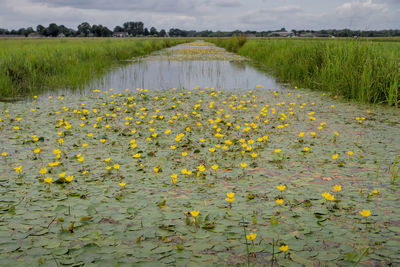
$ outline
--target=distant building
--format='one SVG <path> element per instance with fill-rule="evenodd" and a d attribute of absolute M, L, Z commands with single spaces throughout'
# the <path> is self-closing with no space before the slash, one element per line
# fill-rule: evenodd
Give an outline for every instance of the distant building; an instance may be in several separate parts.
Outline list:
<path fill-rule="evenodd" d="M 276 32 L 272 32 L 268 35 L 271 37 L 293 37 L 295 34 L 292 32 L 282 31 L 278 31 Z"/>
<path fill-rule="evenodd" d="M 33 32 L 27 35 L 29 36 L 26 37 L 31 38 L 40 38 L 44 37 L 40 34 L 36 32 Z"/>
<path fill-rule="evenodd" d="M 124 37 L 129 37 L 129 33 L 127 32 L 114 32 L 112 36 L 115 37 L 123 38 Z"/>
<path fill-rule="evenodd" d="M 314 37 L 314 34 L 310 33 L 304 33 L 300 34 L 300 37 Z"/>
<path fill-rule="evenodd" d="M 60 33 L 60 35 L 59 33 L 57 37 L 60 38 L 65 38 L 66 37 L 64 33 Z"/>

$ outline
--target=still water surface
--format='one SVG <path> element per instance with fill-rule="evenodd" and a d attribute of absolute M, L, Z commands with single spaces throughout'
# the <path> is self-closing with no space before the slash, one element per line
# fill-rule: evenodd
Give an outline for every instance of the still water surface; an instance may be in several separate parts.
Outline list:
<path fill-rule="evenodd" d="M 112 88 L 117 92 L 125 90 L 126 88 L 133 89 L 139 88 L 150 89 L 163 89 L 180 88 L 192 89 L 198 86 L 202 88 L 206 87 L 213 88 L 220 90 L 246 90 L 253 89 L 258 85 L 262 85 L 266 89 L 277 89 L 281 86 L 276 82 L 274 78 L 257 69 L 252 66 L 243 58 L 234 54 L 226 52 L 225 50 L 203 42 L 198 41 L 188 45 L 179 45 L 153 54 L 149 56 L 115 68 L 101 78 L 95 80 L 85 87 L 85 91 L 96 89 L 106 90 Z"/>

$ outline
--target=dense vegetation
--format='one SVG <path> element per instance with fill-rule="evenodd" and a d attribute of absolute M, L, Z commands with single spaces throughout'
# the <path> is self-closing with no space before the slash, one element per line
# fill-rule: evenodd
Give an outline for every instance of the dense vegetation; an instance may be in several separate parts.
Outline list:
<path fill-rule="evenodd" d="M 141 39 L 52 39 L 26 40 L 16 39 L 4 39 L 0 41 L 0 97 L 13 97 L 33 93 L 50 88 L 54 89 L 66 87 L 75 88 L 83 85 L 97 75 L 101 75 L 106 68 L 118 61 L 144 55 L 157 50 L 184 42 L 186 40 L 162 39 L 155 39 L 151 40 Z"/>
<path fill-rule="evenodd" d="M 388 39 L 392 42 L 384 42 L 384 39 L 372 41 L 362 39 L 358 40 L 341 39 L 337 40 L 323 39 L 318 40 L 294 39 L 253 39 L 246 42 L 243 38 L 237 37 L 230 39 L 217 39 L 209 40 L 220 46 L 250 58 L 261 64 L 283 81 L 292 83 L 298 86 L 322 90 L 337 95 L 341 95 L 349 99 L 355 99 L 361 102 L 379 103 L 384 102 L 398 107 L 400 99 L 400 39 Z"/>

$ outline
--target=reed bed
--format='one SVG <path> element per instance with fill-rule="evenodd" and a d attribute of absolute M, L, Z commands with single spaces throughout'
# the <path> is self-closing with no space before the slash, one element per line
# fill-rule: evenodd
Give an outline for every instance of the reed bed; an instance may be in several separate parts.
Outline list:
<path fill-rule="evenodd" d="M 23 95 L 27 95 L 36 94 L 48 90 L 53 90 L 61 88 L 80 88 L 95 77 L 102 75 L 109 67 L 119 61 L 148 54 L 151 52 L 185 42 L 183 39 L 117 39 L 89 38 L 75 38 L 71 39 L 0 39 L 0 98 L 17 97 Z"/>
<path fill-rule="evenodd" d="M 251 39 L 243 42 L 243 36 L 230 39 L 214 39 L 210 41 L 233 52 L 237 52 L 241 55 L 252 59 L 273 73 L 282 81 L 289 82 L 295 86 L 320 90 L 343 96 L 348 99 L 354 99 L 360 102 L 381 103 L 386 103 L 390 105 L 399 106 L 400 100 L 400 39 L 381 40 L 351 39 L 340 39 L 336 40 L 324 39 Z"/>

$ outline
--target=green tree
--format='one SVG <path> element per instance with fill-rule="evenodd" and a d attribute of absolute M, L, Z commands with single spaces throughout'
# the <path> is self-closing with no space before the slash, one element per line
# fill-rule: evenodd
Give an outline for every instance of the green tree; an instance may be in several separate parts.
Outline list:
<path fill-rule="evenodd" d="M 85 37 L 89 36 L 89 35 L 91 31 L 91 27 L 89 23 L 85 22 L 81 23 L 78 27 L 78 34 L 82 36 L 86 36 Z"/>

